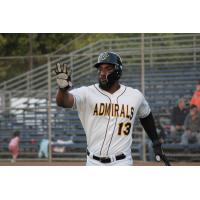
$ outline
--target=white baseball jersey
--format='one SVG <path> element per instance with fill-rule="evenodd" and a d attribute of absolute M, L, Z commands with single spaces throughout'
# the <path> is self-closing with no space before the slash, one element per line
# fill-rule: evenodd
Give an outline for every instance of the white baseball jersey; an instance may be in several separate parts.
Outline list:
<path fill-rule="evenodd" d="M 123 153 L 128 156 L 132 155 L 131 154 L 132 136 L 132 131 L 137 112 L 139 117 L 143 118 L 149 115 L 150 111 L 150 108 L 142 93 L 138 90 L 120 84 L 120 87 L 115 93 L 111 94 L 100 88 L 98 83 L 87 87 L 82 87 L 75 89 L 69 92 L 75 97 L 74 107 L 78 112 L 79 117 L 81 121 L 86 134 L 88 150 L 94 155 L 101 157 L 105 157 L 117 155 Z"/>

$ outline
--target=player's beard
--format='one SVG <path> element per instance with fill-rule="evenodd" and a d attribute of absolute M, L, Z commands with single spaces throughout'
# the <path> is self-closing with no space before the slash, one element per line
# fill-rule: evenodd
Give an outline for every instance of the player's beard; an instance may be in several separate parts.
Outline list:
<path fill-rule="evenodd" d="M 118 73 L 117 71 L 113 71 L 113 72 L 107 75 L 106 78 L 105 77 L 102 81 L 100 76 L 99 78 L 99 87 L 104 90 L 108 90 L 113 86 L 116 81 L 118 81 L 119 78 Z"/>
<path fill-rule="evenodd" d="M 113 85 L 116 81 L 117 80 L 111 79 L 106 78 L 106 79 L 102 81 L 99 77 L 99 87 L 104 90 L 109 90 Z"/>
<path fill-rule="evenodd" d="M 107 81 L 103 81 L 99 80 L 99 87 L 104 90 L 108 90 L 112 87 L 113 83 L 112 85 L 111 83 Z"/>

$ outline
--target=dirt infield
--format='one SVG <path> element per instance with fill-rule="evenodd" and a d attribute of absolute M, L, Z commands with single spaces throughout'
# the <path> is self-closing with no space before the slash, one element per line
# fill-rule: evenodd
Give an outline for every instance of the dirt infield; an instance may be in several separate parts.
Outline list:
<path fill-rule="evenodd" d="M 9 162 L 11 161 L 0 161 L 0 166 L 85 166 L 85 162 L 83 161 L 55 161 L 51 162 L 45 161 L 21 161 L 21 160 L 14 163 Z M 134 166 L 164 166 L 164 164 L 162 162 L 158 163 L 159 162 L 154 162 L 134 161 L 133 167 Z M 200 162 L 171 162 L 172 166 L 200 166 Z"/>

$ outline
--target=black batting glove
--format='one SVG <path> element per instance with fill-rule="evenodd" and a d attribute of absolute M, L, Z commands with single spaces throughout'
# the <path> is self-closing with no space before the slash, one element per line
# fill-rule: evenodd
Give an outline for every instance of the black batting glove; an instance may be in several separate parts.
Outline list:
<path fill-rule="evenodd" d="M 153 142 L 153 147 L 155 155 L 156 157 L 157 155 L 160 156 L 164 154 L 161 146 L 163 144 L 158 140 L 157 140 Z"/>
<path fill-rule="evenodd" d="M 171 165 L 164 153 L 162 149 L 162 145 L 161 141 L 157 140 L 153 142 L 153 147 L 155 155 L 156 161 L 160 162 L 162 160 L 165 164 L 167 166 L 171 166 Z"/>

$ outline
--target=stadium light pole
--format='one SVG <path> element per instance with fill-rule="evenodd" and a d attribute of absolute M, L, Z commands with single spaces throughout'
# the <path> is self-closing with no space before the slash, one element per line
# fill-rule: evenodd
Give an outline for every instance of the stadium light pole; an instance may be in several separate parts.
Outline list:
<path fill-rule="evenodd" d="M 141 89 L 144 96 L 145 94 L 145 68 L 144 53 L 144 33 L 141 33 Z M 143 128 L 142 130 L 142 150 L 143 156 L 142 154 L 143 160 L 144 161 L 146 161 L 146 134 Z"/>
<path fill-rule="evenodd" d="M 51 120 L 51 62 L 49 54 L 47 57 L 48 61 L 48 103 L 47 107 L 48 111 L 48 139 L 49 143 L 48 148 L 49 146 L 48 151 L 48 156 L 49 154 L 48 159 L 50 163 L 52 160 L 52 154 L 51 147 L 52 135 Z"/>

